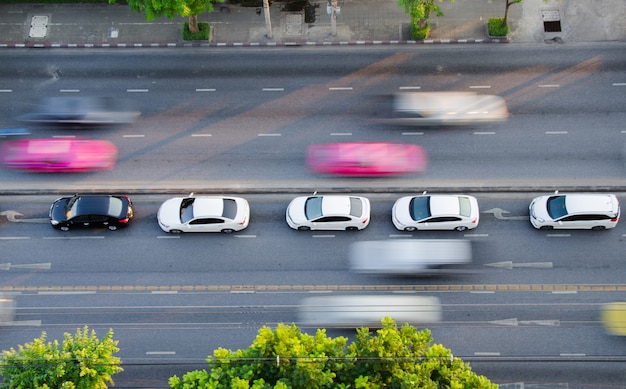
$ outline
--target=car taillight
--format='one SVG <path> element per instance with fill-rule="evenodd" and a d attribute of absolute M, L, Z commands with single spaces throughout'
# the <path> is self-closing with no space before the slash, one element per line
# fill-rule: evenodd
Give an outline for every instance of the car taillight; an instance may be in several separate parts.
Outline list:
<path fill-rule="evenodd" d="M 245 218 L 242 220 L 243 221 L 238 224 L 240 225 L 245 225 L 247 221 L 247 218 Z"/>
<path fill-rule="evenodd" d="M 126 218 L 118 220 L 120 222 L 118 223 L 122 223 L 125 224 L 129 222 L 129 218 Z"/>
<path fill-rule="evenodd" d="M 473 219 L 471 222 L 472 224 L 476 224 L 477 223 L 477 219 Z"/>
<path fill-rule="evenodd" d="M 366 224 L 368 221 L 368 219 L 365 219 L 361 222 L 364 224 Z"/>
<path fill-rule="evenodd" d="M 614 217 L 616 218 L 612 218 L 611 221 L 611 222 L 615 223 L 618 222 L 619 218 L 620 217 Z"/>

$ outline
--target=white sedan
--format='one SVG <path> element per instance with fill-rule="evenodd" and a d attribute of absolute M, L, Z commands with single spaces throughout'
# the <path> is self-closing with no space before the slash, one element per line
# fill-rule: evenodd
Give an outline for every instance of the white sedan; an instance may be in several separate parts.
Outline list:
<path fill-rule="evenodd" d="M 370 203 L 368 198 L 356 196 L 334 195 L 323 196 L 319 195 L 298 197 L 292 200 L 287 209 L 286 214 L 286 221 L 291 228 L 299 230 L 362 230 L 368 226 L 370 219 Z"/>
<path fill-rule="evenodd" d="M 601 230 L 614 228 L 619 220 L 620 210 L 618 200 L 614 194 L 587 194 L 583 193 L 561 194 L 557 191 L 552 195 L 541 196 L 533 199 L 529 207 L 530 219 L 531 223 L 535 228 L 543 230 L 558 229 L 582 229 Z"/>
<path fill-rule="evenodd" d="M 424 194 L 419 196 L 409 196 L 398 199 L 395 203 L 392 210 L 392 220 L 395 227 L 399 230 L 405 231 L 428 230 L 453 230 L 462 231 L 477 228 L 479 221 L 479 210 L 478 203 L 475 197 L 466 195 L 428 195 Z"/>
<path fill-rule="evenodd" d="M 160 206 L 157 216 L 159 225 L 163 231 L 171 233 L 194 232 L 217 232 L 230 233 L 245 229 L 248 225 L 250 217 L 250 210 L 248 202 L 244 198 L 234 197 L 211 196 L 193 197 L 178 197 L 167 200 Z"/>

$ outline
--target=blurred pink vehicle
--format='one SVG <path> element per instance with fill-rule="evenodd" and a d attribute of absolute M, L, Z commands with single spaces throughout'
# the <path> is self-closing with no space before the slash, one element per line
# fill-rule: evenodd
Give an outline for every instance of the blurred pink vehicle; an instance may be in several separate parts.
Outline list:
<path fill-rule="evenodd" d="M 117 155 L 117 148 L 111 142 L 102 140 L 68 139 L 32 139 L 5 141 L 0 148 L 0 159 L 6 168 L 35 172 L 82 172 L 94 170 L 109 170 L 115 166 Z"/>
<path fill-rule="evenodd" d="M 424 172 L 427 165 L 427 154 L 419 145 L 381 142 L 355 142 L 353 143 L 342 143 L 320 144 L 309 146 L 307 154 L 307 163 L 310 169 L 316 173 L 350 176 L 389 176 Z"/>

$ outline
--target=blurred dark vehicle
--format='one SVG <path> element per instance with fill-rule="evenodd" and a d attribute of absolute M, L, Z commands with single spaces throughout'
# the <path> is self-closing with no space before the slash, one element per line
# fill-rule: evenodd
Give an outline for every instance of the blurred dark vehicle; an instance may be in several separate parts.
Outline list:
<path fill-rule="evenodd" d="M 139 117 L 141 113 L 133 109 L 133 104 L 126 99 L 122 99 L 109 97 L 90 97 L 64 96 L 62 97 L 51 97 L 43 98 L 35 103 L 33 109 L 29 112 L 17 117 L 17 120 L 31 123 L 54 124 L 81 125 L 106 125 L 132 123 Z"/>

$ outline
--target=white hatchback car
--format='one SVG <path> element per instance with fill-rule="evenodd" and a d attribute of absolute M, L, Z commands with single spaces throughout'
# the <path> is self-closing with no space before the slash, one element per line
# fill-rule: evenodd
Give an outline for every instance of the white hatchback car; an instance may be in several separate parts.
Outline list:
<path fill-rule="evenodd" d="M 245 229 L 248 225 L 250 217 L 250 210 L 248 202 L 244 198 L 234 197 L 208 196 L 194 197 L 192 193 L 189 197 L 178 197 L 167 200 L 160 206 L 157 216 L 159 225 L 163 231 L 171 233 L 196 232 L 217 232 L 230 233 Z"/>
<path fill-rule="evenodd" d="M 286 221 L 291 228 L 299 230 L 362 230 L 368 226 L 370 219 L 370 203 L 368 198 L 356 196 L 332 195 L 324 196 L 318 195 L 298 197 L 292 200 L 289 205 L 286 212 Z"/>
<path fill-rule="evenodd" d="M 428 230 L 453 230 L 462 231 L 477 228 L 479 221 L 479 209 L 476 197 L 465 195 L 430 195 L 424 194 L 419 196 L 409 196 L 398 199 L 395 203 L 392 210 L 392 220 L 395 227 L 399 230 L 405 231 Z"/>
<path fill-rule="evenodd" d="M 560 194 L 556 191 L 553 195 L 541 196 L 533 199 L 529 207 L 530 221 L 535 228 L 544 230 L 555 229 L 583 229 L 602 230 L 616 227 L 620 214 L 620 208 L 616 196 L 612 194 Z"/>

